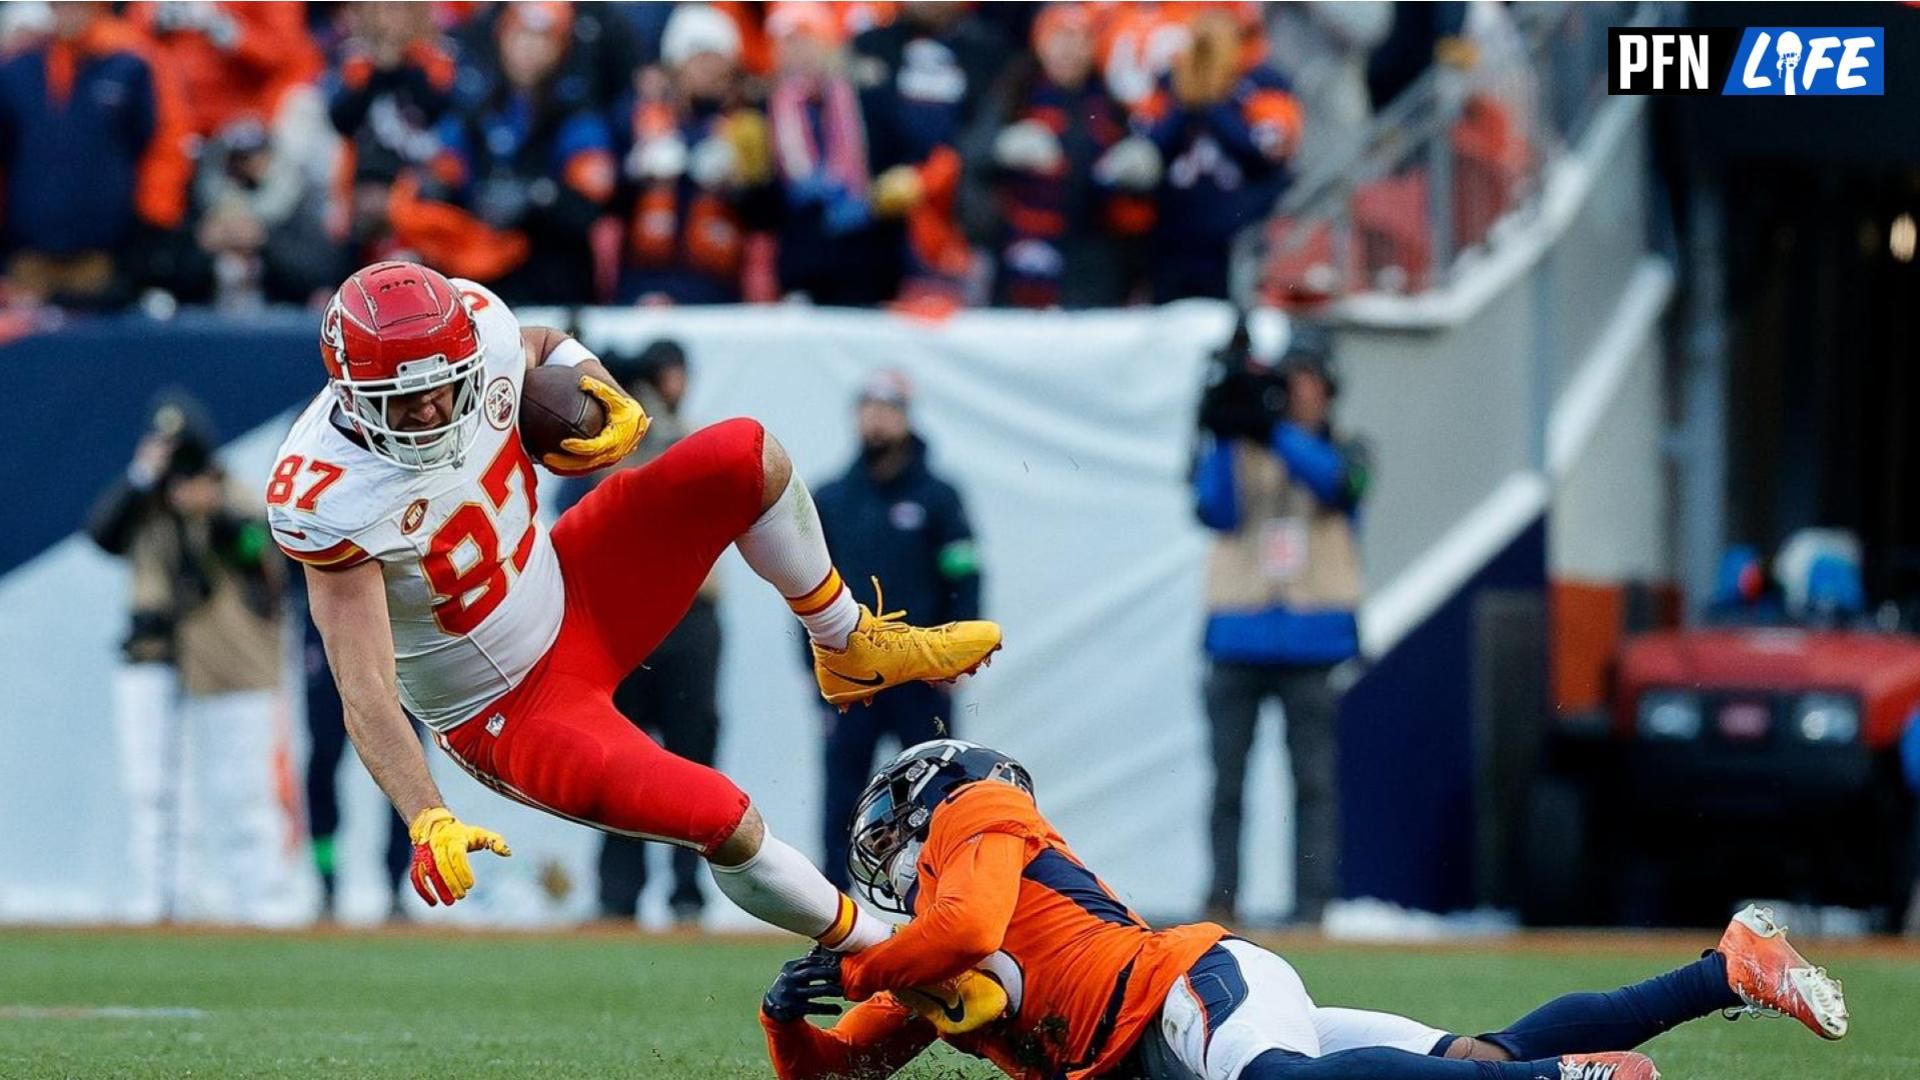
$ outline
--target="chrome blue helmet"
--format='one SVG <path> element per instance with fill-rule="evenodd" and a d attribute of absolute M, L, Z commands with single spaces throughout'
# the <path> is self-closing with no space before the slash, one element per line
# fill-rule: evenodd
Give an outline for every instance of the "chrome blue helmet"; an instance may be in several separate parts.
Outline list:
<path fill-rule="evenodd" d="M 1009 783 L 1032 795 L 1033 787 L 1029 771 L 1010 756 L 975 743 L 953 739 L 927 741 L 904 750 L 887 763 L 864 789 L 853 815 L 847 869 L 862 894 L 875 908 L 909 915 L 918 854 L 927 837 L 934 809 L 958 788 L 974 782 L 995 781 Z"/>

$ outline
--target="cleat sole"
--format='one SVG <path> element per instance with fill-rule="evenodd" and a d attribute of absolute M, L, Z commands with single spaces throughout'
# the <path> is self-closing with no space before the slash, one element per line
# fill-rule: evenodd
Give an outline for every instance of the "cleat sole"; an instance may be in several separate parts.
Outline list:
<path fill-rule="evenodd" d="M 876 688 L 825 696 L 825 700 L 842 714 L 846 713 L 851 706 L 869 703 L 875 697 L 890 687 L 882 686 Z M 992 656 L 1002 648 L 1002 644 L 996 644 L 973 663 L 953 676 L 944 678 L 915 680 L 932 685 L 953 685 L 961 678 L 974 674 L 991 663 Z"/>
<path fill-rule="evenodd" d="M 1002 645 L 996 644 L 985 653 L 975 663 L 953 676 L 941 679 L 929 679 L 920 681 L 935 685 L 955 685 L 961 678 L 971 676 L 986 667 L 990 666 L 993 655 L 1001 649 Z"/>
<path fill-rule="evenodd" d="M 1849 1029 L 1849 1018 L 1840 985 L 1822 970 L 1809 968 L 1798 968 L 1789 971 L 1787 977 L 1815 1022 L 1816 1033 L 1827 1040 L 1834 1041 L 1844 1038 Z"/>

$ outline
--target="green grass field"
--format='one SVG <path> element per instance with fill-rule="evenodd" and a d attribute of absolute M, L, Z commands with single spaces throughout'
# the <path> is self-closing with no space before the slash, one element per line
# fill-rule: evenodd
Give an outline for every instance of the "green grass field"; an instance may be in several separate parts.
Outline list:
<path fill-rule="evenodd" d="M 468 936 L 428 933 L 269 935 L 0 931 L 0 1077 L 216 1076 L 501 1077 L 748 1077 L 769 1075 L 754 1008 L 777 964 L 800 951 L 797 945 L 768 940 L 625 936 L 597 930 L 573 936 Z M 1692 938 L 1645 939 L 1597 936 L 1430 949 L 1340 946 L 1311 941 L 1280 942 L 1320 1002 L 1398 1010 L 1448 1028 L 1478 1030 L 1498 1026 L 1565 989 L 1608 988 L 1690 959 L 1701 945 Z M 1845 978 L 1855 1030 L 1841 1045 L 1824 1044 L 1789 1021 L 1699 1021 L 1657 1040 L 1650 1048 L 1668 1078 L 1910 1080 L 1920 1076 L 1920 953 L 1898 945 L 1852 945 L 1841 953 L 1807 950 Z M 907 1075 L 921 1078 L 998 1076 L 997 1070 L 943 1050 L 923 1057 Z M 104 1019 L 85 1010 L 105 1005 L 200 1010 L 199 1014 Z"/>

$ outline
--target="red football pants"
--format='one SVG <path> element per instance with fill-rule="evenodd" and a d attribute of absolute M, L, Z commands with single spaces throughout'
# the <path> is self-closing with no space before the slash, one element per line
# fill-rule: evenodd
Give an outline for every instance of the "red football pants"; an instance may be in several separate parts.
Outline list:
<path fill-rule="evenodd" d="M 565 611 L 558 639 L 522 682 L 471 719 L 440 737 L 441 746 L 473 776 L 506 795 L 556 815 L 616 833 L 682 844 L 708 854 L 736 829 L 749 803 L 748 797 L 722 773 L 668 753 L 613 707 L 613 688 L 648 656 L 685 615 L 716 559 L 762 513 L 764 428 L 755 420 L 734 419 L 705 428 L 680 441 L 650 464 L 612 474 L 558 520 L 551 534 L 565 584 Z"/>

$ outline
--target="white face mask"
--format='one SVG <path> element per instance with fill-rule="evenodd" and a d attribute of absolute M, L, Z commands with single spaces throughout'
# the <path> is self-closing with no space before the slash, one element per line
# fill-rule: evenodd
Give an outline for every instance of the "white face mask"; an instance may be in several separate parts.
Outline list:
<path fill-rule="evenodd" d="M 894 858 L 888 868 L 889 887 L 902 904 L 906 904 L 917 879 L 917 862 L 923 847 L 923 840 L 913 840 L 908 842 Z"/>
<path fill-rule="evenodd" d="M 374 382 L 335 380 L 348 421 L 359 431 L 372 451 L 404 468 L 419 472 L 460 462 L 477 432 L 480 419 L 481 383 L 484 376 L 484 353 L 480 351 L 452 363 L 439 356 L 401 365 L 399 378 Z M 387 424 L 387 407 L 391 398 L 433 389 L 455 383 L 449 423 L 416 431 L 400 431 Z"/>

